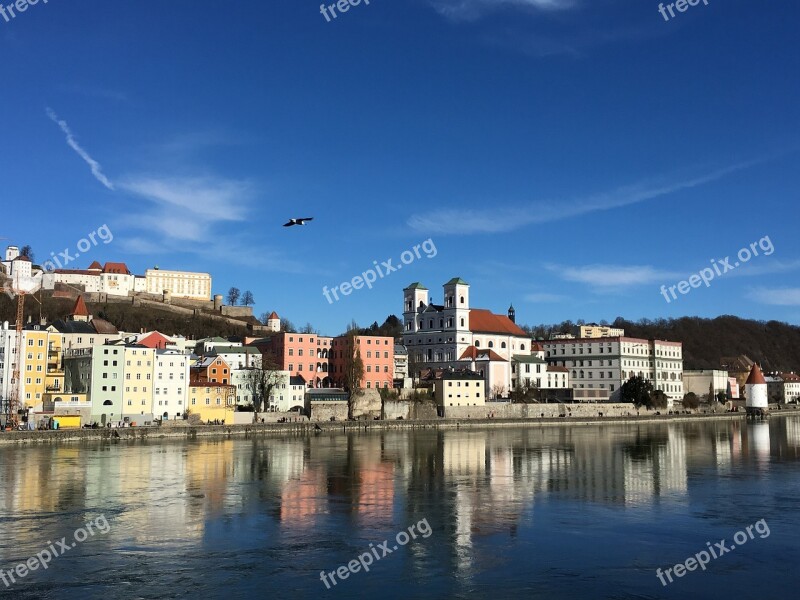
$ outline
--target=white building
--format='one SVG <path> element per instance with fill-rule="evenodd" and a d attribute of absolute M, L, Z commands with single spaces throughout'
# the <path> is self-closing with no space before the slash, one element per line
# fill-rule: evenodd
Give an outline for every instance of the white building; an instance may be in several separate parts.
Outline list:
<path fill-rule="evenodd" d="M 187 407 L 189 386 L 189 356 L 178 351 L 166 349 L 168 350 L 155 350 L 153 406 L 152 412 L 156 418 L 166 420 L 178 420 L 182 419 Z"/>
<path fill-rule="evenodd" d="M 231 370 L 245 369 L 250 368 L 261 368 L 262 364 L 262 355 L 260 350 L 256 346 L 226 345 L 214 345 L 214 347 L 206 356 L 220 356 L 230 366 Z"/>
<path fill-rule="evenodd" d="M 404 323 L 403 344 L 407 348 L 409 365 L 417 370 L 424 368 L 452 368 L 456 370 L 469 369 L 482 373 L 486 381 L 486 395 L 492 389 L 503 389 L 506 394 L 512 385 L 511 357 L 515 354 L 529 354 L 533 345 L 531 337 L 514 323 L 515 314 L 512 306 L 507 316 L 494 314 L 484 309 L 471 308 L 469 300 L 469 284 L 459 278 L 454 278 L 443 285 L 443 304 L 439 305 L 430 302 L 428 289 L 419 283 L 413 283 L 404 290 Z M 413 378 L 419 373 L 409 373 Z"/>
<path fill-rule="evenodd" d="M 303 377 L 299 376 L 291 376 L 290 372 L 286 371 L 281 371 L 280 383 L 275 386 L 269 401 L 269 409 L 278 412 L 290 412 L 291 410 L 304 407 L 307 383 Z"/>
<path fill-rule="evenodd" d="M 147 270 L 144 276 L 135 276 L 123 262 L 106 262 L 104 266 L 95 260 L 87 269 L 48 269 L 44 274 L 42 282 L 43 288 L 49 290 L 55 289 L 56 283 L 83 288 L 86 293 L 102 293 L 115 296 L 126 296 L 136 293 L 147 293 L 162 296 L 166 291 L 174 298 L 181 298 L 210 301 L 212 281 L 209 273 L 200 273 L 177 271 L 164 271 L 157 268 Z"/>
<path fill-rule="evenodd" d="M 794 373 L 774 373 L 764 377 L 768 386 L 768 396 L 770 402 L 781 403 L 795 402 L 800 401 L 800 376 Z"/>
<path fill-rule="evenodd" d="M 211 299 L 211 292 L 212 280 L 210 274 L 204 273 L 162 270 L 157 268 L 146 270 L 145 277 L 146 293 L 160 295 L 167 291 L 174 298 L 183 298 L 207 301 Z"/>
<path fill-rule="evenodd" d="M 638 375 L 651 383 L 655 389 L 663 391 L 671 402 L 682 400 L 684 394 L 682 377 L 683 371 L 682 343 L 619 337 L 615 338 L 585 338 L 543 341 L 546 361 L 555 366 L 567 367 L 576 400 L 588 402 L 618 401 L 620 387 L 631 378 Z"/>
<path fill-rule="evenodd" d="M 438 406 L 445 409 L 445 416 L 447 407 L 478 406 L 484 406 L 486 401 L 484 378 L 476 373 L 454 372 L 444 372 L 441 377 L 434 382 L 434 395 Z"/>
<path fill-rule="evenodd" d="M 713 393 L 715 396 L 721 392 L 728 394 L 729 376 L 727 371 L 719 370 L 700 370 L 696 371 L 684 371 L 683 376 L 684 389 L 685 393 L 693 393 L 702 398 L 708 395 L 713 385 Z"/>

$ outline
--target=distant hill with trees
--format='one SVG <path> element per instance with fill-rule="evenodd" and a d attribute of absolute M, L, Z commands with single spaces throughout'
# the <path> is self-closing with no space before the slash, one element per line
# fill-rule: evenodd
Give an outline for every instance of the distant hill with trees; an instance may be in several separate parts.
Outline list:
<path fill-rule="evenodd" d="M 761 364 L 765 371 L 800 371 L 800 327 L 777 321 L 755 321 L 727 315 L 711 319 L 695 317 L 685 317 L 674 319 L 665 319 L 629 321 L 621 317 L 609 325 L 625 329 L 626 336 L 641 338 L 683 342 L 684 356 L 684 366 L 686 370 L 715 369 L 720 368 L 720 358 L 744 354 Z M 580 323 L 566 321 L 555 325 L 524 326 L 537 339 L 548 339 L 553 332 L 573 332 Z M 610 324 L 602 321 L 601 326 Z"/>

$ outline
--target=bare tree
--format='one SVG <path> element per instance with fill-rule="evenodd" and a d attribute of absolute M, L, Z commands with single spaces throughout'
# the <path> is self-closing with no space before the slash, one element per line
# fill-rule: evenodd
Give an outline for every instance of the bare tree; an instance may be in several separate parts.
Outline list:
<path fill-rule="evenodd" d="M 270 399 L 274 390 L 281 382 L 282 376 L 280 372 L 279 366 L 271 356 L 265 355 L 262 359 L 261 367 L 248 368 L 247 371 L 246 381 L 252 394 L 254 413 L 254 423 L 257 419 L 257 415 L 269 406 Z"/>
<path fill-rule="evenodd" d="M 319 333 L 313 326 L 310 322 L 307 322 L 305 326 L 303 327 L 299 333 L 308 334 L 317 334 Z"/>
<path fill-rule="evenodd" d="M 229 306 L 235 306 L 239 300 L 240 294 L 240 290 L 236 287 L 231 287 L 228 292 L 227 297 L 227 301 Z"/>
<path fill-rule="evenodd" d="M 281 318 L 281 331 L 289 333 L 296 333 L 297 330 L 294 324 L 287 318 Z"/>
<path fill-rule="evenodd" d="M 501 385 L 497 384 L 491 388 L 491 395 L 493 399 L 502 398 L 505 392 L 505 387 Z"/>
<path fill-rule="evenodd" d="M 361 394 L 361 387 L 364 375 L 364 365 L 358 345 L 357 341 L 359 329 L 356 322 L 352 321 L 348 328 L 346 335 L 346 340 L 344 374 L 344 379 L 345 389 L 349 392 L 348 407 L 348 419 L 353 419 L 353 410 L 355 398 Z"/>
<path fill-rule="evenodd" d="M 246 290 L 243 294 L 241 300 L 241 304 L 244 306 L 251 306 L 255 304 L 254 296 L 250 290 Z"/>
<path fill-rule="evenodd" d="M 34 254 L 31 246 L 29 245 L 24 245 L 20 250 L 20 255 L 29 258 L 32 262 L 34 259 Z"/>

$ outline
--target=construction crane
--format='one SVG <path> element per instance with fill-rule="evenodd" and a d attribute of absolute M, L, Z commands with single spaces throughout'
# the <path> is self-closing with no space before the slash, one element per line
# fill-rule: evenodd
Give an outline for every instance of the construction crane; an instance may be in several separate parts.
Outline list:
<path fill-rule="evenodd" d="M 9 399 L 9 413 L 7 423 L 11 426 L 12 430 L 19 426 L 19 413 L 21 386 L 20 384 L 22 355 L 24 348 L 23 341 L 24 307 L 26 292 L 19 290 L 17 294 L 16 327 L 16 337 L 15 341 L 16 351 L 13 364 L 12 387 Z"/>

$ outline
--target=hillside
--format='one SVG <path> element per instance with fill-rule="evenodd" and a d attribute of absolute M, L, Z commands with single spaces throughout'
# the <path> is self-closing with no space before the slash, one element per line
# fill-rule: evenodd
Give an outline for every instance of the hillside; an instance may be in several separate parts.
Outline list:
<path fill-rule="evenodd" d="M 246 325 L 238 326 L 220 320 L 202 316 L 198 317 L 180 315 L 165 309 L 161 310 L 155 307 L 136 307 L 123 303 L 98 304 L 86 303 L 90 313 L 97 317 L 105 319 L 121 330 L 132 333 L 144 330 L 157 330 L 167 335 L 181 335 L 193 339 L 215 336 L 247 335 Z M 66 317 L 72 311 L 74 300 L 54 298 L 45 295 L 41 300 L 41 306 L 34 298 L 27 298 L 25 308 L 25 320 L 29 318 L 34 322 L 39 322 L 41 318 L 48 322 Z M 0 294 L 0 323 L 8 321 L 12 327 L 15 319 L 16 301 L 12 301 L 4 294 Z"/>
<path fill-rule="evenodd" d="M 714 319 L 704 319 L 696 317 L 686 317 L 675 319 L 643 320 L 634 322 L 619 318 L 614 321 L 613 326 L 623 328 L 628 336 L 632 337 L 683 342 L 685 369 L 690 370 L 719 368 L 720 357 L 745 354 L 755 361 L 761 363 L 765 370 L 800 371 L 800 327 L 776 321 L 767 322 L 743 319 L 733 316 L 721 316 Z M 527 328 L 536 337 L 548 337 L 551 332 L 571 331 L 575 324 L 569 321 L 556 325 L 543 325 Z"/>

